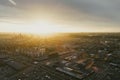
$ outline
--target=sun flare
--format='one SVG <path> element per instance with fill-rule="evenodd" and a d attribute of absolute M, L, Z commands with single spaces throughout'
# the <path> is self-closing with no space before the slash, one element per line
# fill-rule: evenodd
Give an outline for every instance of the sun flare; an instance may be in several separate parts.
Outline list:
<path fill-rule="evenodd" d="M 25 33 L 30 34 L 28 33 L 42 36 L 48 36 L 46 37 L 50 36 L 53 36 L 57 34 L 58 33 L 64 32 L 62 33 L 67 32 L 72 32 L 74 29 L 73 28 L 69 26 L 69 27 L 68 29 L 68 26 L 67 26 L 63 24 L 55 23 L 55 21 L 47 20 L 31 20 L 33 21 L 29 20 L 31 21 L 20 23 L 15 22 L 17 23 L 4 23 L 4 22 L 0 25 L 5 27 L 1 28 L 4 29 L 8 32 L 23 33 Z"/>
<path fill-rule="evenodd" d="M 37 20 L 38 21 L 34 21 L 32 22 L 27 24 L 27 26 L 30 28 L 26 31 L 25 32 L 33 33 L 31 34 L 37 34 L 43 36 L 49 36 L 53 35 L 58 32 L 63 31 L 59 28 L 61 27 L 58 27 L 58 25 L 49 21 L 45 21 Z"/>

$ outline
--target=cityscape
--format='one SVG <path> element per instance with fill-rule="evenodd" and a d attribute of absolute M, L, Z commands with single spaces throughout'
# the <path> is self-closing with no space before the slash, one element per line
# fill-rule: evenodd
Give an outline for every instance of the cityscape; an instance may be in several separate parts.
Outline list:
<path fill-rule="evenodd" d="M 1 33 L 0 36 L 0 80 L 119 80 L 120 78 L 119 73 L 120 75 L 120 33 L 65 33 L 57 34 L 56 36 L 47 38 L 48 37 L 42 37 L 34 35 L 22 34 L 15 34 Z"/>
<path fill-rule="evenodd" d="M 0 80 L 120 80 L 120 0 L 0 0 Z"/>

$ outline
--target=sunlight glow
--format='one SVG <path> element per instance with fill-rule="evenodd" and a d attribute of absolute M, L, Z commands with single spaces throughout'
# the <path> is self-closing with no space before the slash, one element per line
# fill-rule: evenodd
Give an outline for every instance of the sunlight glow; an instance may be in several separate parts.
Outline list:
<path fill-rule="evenodd" d="M 28 31 L 31 33 L 38 34 L 42 36 L 46 36 L 53 35 L 55 33 L 59 32 L 61 29 L 55 24 L 50 22 L 38 20 L 39 21 L 35 21 L 31 23 L 28 25 L 29 29 Z"/>
<path fill-rule="evenodd" d="M 31 21 L 20 23 L 15 22 L 17 23 L 8 23 L 4 22 L 0 23 L 0 24 L 2 27 L 2 29 L 0 31 L 3 32 L 8 32 L 23 33 L 32 34 L 39 35 L 43 37 L 50 37 L 56 35 L 58 33 L 62 33 L 71 32 L 75 33 L 73 32 L 80 32 L 78 31 L 83 32 L 90 32 L 90 28 L 82 27 L 85 26 L 81 24 L 80 26 L 79 24 L 79 28 L 74 28 L 75 25 L 66 25 L 58 23 L 53 22 L 55 21 L 47 20 L 36 20 L 36 19 Z"/>
<path fill-rule="evenodd" d="M 5 22 L 0 23 L 2 25 L 0 26 L 4 26 L 2 28 L 2 32 L 6 31 L 6 32 L 25 33 L 35 34 L 43 36 L 51 36 L 56 34 L 57 33 L 64 32 L 68 30 L 66 29 L 65 29 L 64 25 L 57 24 L 53 22 L 45 20 L 33 20 L 35 21 L 31 21 L 24 23 L 3 23 Z"/>

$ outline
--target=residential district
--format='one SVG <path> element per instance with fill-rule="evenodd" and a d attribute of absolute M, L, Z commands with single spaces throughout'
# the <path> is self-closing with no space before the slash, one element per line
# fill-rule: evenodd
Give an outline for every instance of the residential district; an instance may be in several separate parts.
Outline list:
<path fill-rule="evenodd" d="M 0 36 L 0 80 L 120 80 L 120 33 L 71 33 L 69 34 L 65 33 L 57 34 L 56 36 L 52 37 L 41 37 L 38 35 L 33 35 L 9 33 L 1 33 Z"/>

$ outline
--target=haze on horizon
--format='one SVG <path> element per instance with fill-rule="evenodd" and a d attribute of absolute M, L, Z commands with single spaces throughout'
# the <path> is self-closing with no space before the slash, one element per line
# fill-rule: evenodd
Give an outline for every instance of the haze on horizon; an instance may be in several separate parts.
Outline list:
<path fill-rule="evenodd" d="M 120 32 L 120 1 L 118 0 L 0 0 L 0 32 L 38 32 L 45 32 L 43 31 L 52 32 Z"/>

